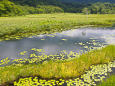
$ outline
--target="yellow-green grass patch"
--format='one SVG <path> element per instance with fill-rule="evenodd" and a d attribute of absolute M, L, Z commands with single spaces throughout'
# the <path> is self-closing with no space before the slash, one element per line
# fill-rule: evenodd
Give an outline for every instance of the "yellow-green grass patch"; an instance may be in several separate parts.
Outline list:
<path fill-rule="evenodd" d="M 107 63 L 114 60 L 115 56 L 115 47 L 114 45 L 110 45 L 106 47 L 101 49 L 92 51 L 85 54 L 82 54 L 79 58 L 75 58 L 69 61 L 50 61 L 46 63 L 40 64 L 30 64 L 26 65 L 22 64 L 6 66 L 7 67 L 1 67 L 0 70 L 0 84 L 5 84 L 7 82 L 11 82 L 19 78 L 20 77 L 37 76 L 39 76 L 43 78 L 49 78 L 47 79 L 54 78 L 56 79 L 61 78 L 65 79 L 68 78 L 77 77 L 84 73 L 87 69 L 88 70 L 91 65 L 93 65 Z"/>

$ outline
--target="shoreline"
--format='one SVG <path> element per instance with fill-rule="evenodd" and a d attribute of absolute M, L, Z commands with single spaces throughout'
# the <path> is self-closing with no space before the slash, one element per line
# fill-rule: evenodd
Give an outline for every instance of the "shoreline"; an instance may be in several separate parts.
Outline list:
<path fill-rule="evenodd" d="M 114 21 L 115 19 L 113 18 L 115 15 L 110 15 L 112 14 L 106 15 L 86 15 L 70 13 L 58 13 L 57 15 L 55 14 L 44 14 L 34 15 L 30 15 L 23 17 L 24 16 L 18 17 L 13 17 L 13 18 L 11 17 L 3 18 L 3 21 L 1 17 L 0 19 L 0 23 L 1 21 L 0 25 L 1 25 L 0 31 L 1 29 L 0 36 L 0 41 L 14 39 L 22 39 L 22 38 L 36 35 L 41 34 L 48 34 L 52 33 L 65 31 L 68 30 L 80 28 L 85 27 L 111 27 L 113 26 L 114 28 Z M 88 16 L 88 19 L 85 17 Z M 33 16 L 32 18 L 30 17 Z M 35 17 L 38 16 L 37 18 Z M 53 17 L 55 18 L 52 18 Z"/>
<path fill-rule="evenodd" d="M 1 72 L 0 70 L 0 76 L 3 76 L 0 78 L 2 82 L 0 83 L 2 84 L 8 82 L 14 81 L 15 80 L 21 76 L 25 77 L 30 76 L 40 76 L 44 78 L 52 78 L 54 77 L 59 79 L 60 78 L 65 78 L 76 77 L 81 75 L 87 70 L 88 70 L 91 65 L 104 64 L 109 62 L 114 61 L 115 53 L 114 54 L 115 48 L 115 46 L 114 45 L 110 45 L 106 47 L 99 50 L 95 50 L 81 55 L 80 58 L 75 58 L 69 61 L 56 61 L 58 62 L 51 61 L 47 62 L 49 63 L 41 64 L 36 65 L 38 64 L 19 65 L 14 65 L 13 67 L 13 65 L 6 67 L 0 68 Z M 106 56 L 105 54 L 106 52 Z"/>

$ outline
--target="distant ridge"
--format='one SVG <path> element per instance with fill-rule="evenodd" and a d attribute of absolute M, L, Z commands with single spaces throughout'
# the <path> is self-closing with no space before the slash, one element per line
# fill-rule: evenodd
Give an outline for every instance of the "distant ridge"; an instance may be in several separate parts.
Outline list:
<path fill-rule="evenodd" d="M 79 2 L 80 3 L 110 2 L 110 3 L 115 3 L 115 0 L 59 0 L 59 1 L 62 1 L 62 2 Z M 57 0 L 58 1 L 58 0 Z"/>

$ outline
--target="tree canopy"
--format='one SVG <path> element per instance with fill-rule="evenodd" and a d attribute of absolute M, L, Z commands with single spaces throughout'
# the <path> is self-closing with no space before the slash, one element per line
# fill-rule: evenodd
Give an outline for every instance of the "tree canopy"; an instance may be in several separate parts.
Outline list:
<path fill-rule="evenodd" d="M 93 4 L 92 5 L 87 7 L 87 11 L 92 14 L 115 14 L 115 4 L 107 3 L 102 3 L 98 2 Z M 83 10 L 84 11 L 86 8 L 83 9 Z"/>
<path fill-rule="evenodd" d="M 48 13 L 54 13 L 65 12 L 78 13 L 93 14 L 115 14 L 115 3 L 111 3 L 105 2 L 106 3 L 96 2 L 97 1 L 99 0 L 95 0 L 95 2 L 97 3 L 83 3 L 78 0 L 72 0 L 71 2 L 68 0 L 67 1 L 61 0 L 1 0 L 0 3 L 0 16 L 13 16 L 20 15 L 33 14 Z M 85 1 L 89 1 L 87 0 L 82 0 Z M 113 0 L 109 0 L 111 1 Z"/>

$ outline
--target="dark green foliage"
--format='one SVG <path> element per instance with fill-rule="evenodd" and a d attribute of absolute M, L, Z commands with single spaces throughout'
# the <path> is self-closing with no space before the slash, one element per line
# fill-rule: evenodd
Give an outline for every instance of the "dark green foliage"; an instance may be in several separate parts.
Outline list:
<path fill-rule="evenodd" d="M 38 13 L 55 13 L 64 12 L 61 8 L 54 6 L 48 5 L 44 6 L 46 5 L 38 5 L 37 7 L 38 11 L 37 9 Z"/>
<path fill-rule="evenodd" d="M 15 2 L 17 4 L 23 5 L 27 5 L 31 6 L 36 7 L 39 5 L 44 5 L 41 7 L 49 5 L 57 6 L 63 9 L 65 13 L 66 12 L 79 13 L 83 13 L 81 12 L 85 13 L 84 12 L 87 7 L 88 9 L 87 13 L 98 14 L 96 13 L 103 14 L 111 14 L 112 12 L 112 15 L 115 11 L 115 4 L 112 3 L 115 3 L 115 1 L 113 0 L 9 0 Z M 111 2 L 109 3 L 101 3 L 102 2 Z M 40 9 L 40 11 L 43 11 L 45 9 Z M 97 3 L 98 1 L 99 3 Z M 44 12 L 40 12 L 42 13 Z M 47 13 L 46 11 L 45 13 Z M 49 10 L 49 7 L 48 8 Z"/>
<path fill-rule="evenodd" d="M 37 5 L 36 7 L 25 5 L 24 6 L 17 4 L 17 5 L 12 2 L 11 2 L 7 0 L 4 0 L 0 1 L 0 16 L 11 16 L 22 15 L 31 14 L 46 13 L 55 13 L 64 12 L 63 9 L 59 8 L 61 7 L 50 5 L 38 5 L 40 6 Z"/>
<path fill-rule="evenodd" d="M 113 3 L 105 3 L 98 2 L 97 1 L 99 0 L 95 0 L 95 1 L 92 3 L 88 2 L 90 3 L 83 3 L 82 1 L 82 3 L 77 0 L 75 0 L 79 2 L 76 2 L 72 1 L 70 2 L 58 0 L 0 0 L 0 16 L 17 16 L 22 15 L 33 14 L 48 13 L 54 13 L 65 12 L 78 13 L 91 14 L 89 13 L 94 14 L 115 14 L 115 4 Z M 93 3 L 96 1 L 98 3 Z M 105 2 L 104 0 L 102 1 Z M 86 1 L 88 0 L 84 0 Z"/>
<path fill-rule="evenodd" d="M 21 15 L 22 11 L 19 7 L 12 2 L 11 2 L 7 0 L 1 0 L 0 3 L 0 16 L 10 16 L 17 15 Z"/>
<path fill-rule="evenodd" d="M 39 5 L 44 5 L 42 6 L 47 5 L 45 6 L 49 5 L 48 6 L 50 5 L 57 6 L 61 8 L 66 12 L 74 12 L 72 13 L 81 12 L 82 11 L 82 7 L 83 9 L 86 5 L 87 4 L 75 3 L 61 2 L 59 1 L 61 0 L 9 0 L 15 2 L 17 4 L 23 5 L 27 5 L 31 6 L 36 7 Z"/>
<path fill-rule="evenodd" d="M 57 6 L 55 5 L 60 4 L 59 0 L 9 0 L 11 1 L 17 3 L 15 4 L 27 5 L 36 7 L 38 5 L 53 5 Z"/>
<path fill-rule="evenodd" d="M 92 6 L 87 7 L 87 12 L 91 13 L 92 14 L 115 14 L 115 4 L 107 3 L 102 3 L 98 2 L 91 5 Z M 83 10 L 83 13 L 86 9 L 85 7 Z"/>
<path fill-rule="evenodd" d="M 74 2 L 87 3 L 91 3 L 102 2 L 106 2 L 115 3 L 115 0 L 60 0 L 58 1 L 67 2 Z"/>

